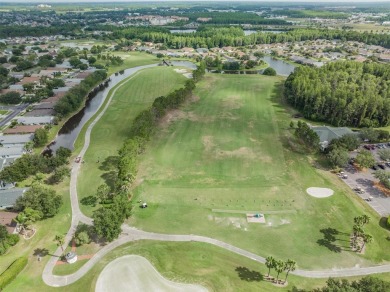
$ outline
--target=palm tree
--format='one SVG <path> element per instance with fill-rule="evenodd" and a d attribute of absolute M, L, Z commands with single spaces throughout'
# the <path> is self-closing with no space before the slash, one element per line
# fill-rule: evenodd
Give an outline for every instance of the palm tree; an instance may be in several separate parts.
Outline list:
<path fill-rule="evenodd" d="M 357 238 L 361 236 L 364 232 L 361 226 L 359 225 L 354 225 L 353 228 L 353 247 L 356 248 Z"/>
<path fill-rule="evenodd" d="M 26 208 L 23 212 L 19 213 L 15 219 L 14 220 L 20 225 L 22 230 L 27 230 L 32 223 L 36 222 L 36 221 L 41 219 L 43 215 L 41 211 L 38 211 L 31 208 Z"/>
<path fill-rule="evenodd" d="M 367 215 L 362 215 L 361 218 L 363 226 L 364 225 L 369 223 L 370 221 L 370 217 Z"/>
<path fill-rule="evenodd" d="M 361 236 L 364 232 L 361 226 L 357 225 L 354 225 L 353 227 L 353 231 L 354 235 L 356 238 Z"/>
<path fill-rule="evenodd" d="M 23 213 L 25 212 L 22 212 L 18 214 L 16 218 L 14 218 L 14 220 L 18 225 L 19 223 L 20 229 L 20 233 L 23 234 L 22 231 L 26 230 L 28 227 L 27 216 Z"/>
<path fill-rule="evenodd" d="M 274 268 L 275 266 L 275 260 L 272 256 L 268 256 L 266 259 L 265 265 L 267 265 L 265 266 L 269 269 L 268 272 L 267 278 L 268 277 L 270 276 L 270 272 L 271 268 Z"/>
<path fill-rule="evenodd" d="M 360 252 L 362 251 L 364 247 L 367 243 L 371 243 L 373 240 L 373 239 L 372 235 L 363 233 L 362 235 L 363 239 L 363 244 L 360 250 Z"/>
<path fill-rule="evenodd" d="M 362 219 L 362 217 L 358 216 L 356 217 L 354 217 L 354 221 L 355 225 L 360 226 L 364 225 L 363 224 Z"/>
<path fill-rule="evenodd" d="M 290 271 L 294 271 L 297 267 L 297 263 L 293 260 L 289 259 L 285 262 L 285 270 L 287 271 L 285 281 L 284 280 L 285 284 L 287 282 L 287 278 Z"/>
<path fill-rule="evenodd" d="M 56 235 L 54 240 L 57 244 L 57 246 L 60 246 L 62 250 L 62 253 L 64 253 L 64 249 L 63 247 L 65 240 L 64 236 L 62 235 Z"/>
<path fill-rule="evenodd" d="M 278 260 L 276 261 L 275 262 L 275 267 L 274 267 L 277 273 L 276 283 L 278 283 L 278 278 L 281 272 L 282 273 L 285 269 L 285 264 L 282 260 Z"/>

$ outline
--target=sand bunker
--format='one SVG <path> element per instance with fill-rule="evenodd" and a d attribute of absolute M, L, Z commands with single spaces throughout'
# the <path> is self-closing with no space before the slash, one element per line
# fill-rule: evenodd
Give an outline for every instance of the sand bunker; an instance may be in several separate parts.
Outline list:
<path fill-rule="evenodd" d="M 173 292 L 205 292 L 208 290 L 202 286 L 198 285 L 179 283 L 170 281 L 161 276 L 161 275 L 148 260 L 140 256 L 134 255 L 127 255 L 114 260 L 107 265 L 100 274 L 96 284 L 95 292 L 115 291 L 118 292 L 125 291 L 142 292 L 146 291 Z"/>
<path fill-rule="evenodd" d="M 319 198 L 323 198 L 332 196 L 334 194 L 334 190 L 327 188 L 311 187 L 306 190 L 308 194 L 314 197 Z"/>

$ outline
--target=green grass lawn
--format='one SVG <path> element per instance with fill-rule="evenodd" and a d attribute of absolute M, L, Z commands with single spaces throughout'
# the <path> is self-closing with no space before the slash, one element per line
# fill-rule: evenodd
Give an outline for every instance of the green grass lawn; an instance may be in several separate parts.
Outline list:
<path fill-rule="evenodd" d="M 43 256 L 42 261 L 37 261 L 37 253 L 52 254 L 57 248 L 54 238 L 56 234 L 66 234 L 70 226 L 71 217 L 71 213 L 69 195 L 69 179 L 66 179 L 65 181 L 54 187 L 57 192 L 62 195 L 64 203 L 55 217 L 40 221 L 33 224 L 37 231 L 35 235 L 31 239 L 27 240 L 20 238 L 19 242 L 15 247 L 11 247 L 6 255 L 0 256 L 0 274 L 16 259 L 21 256 L 28 256 L 28 263 L 26 267 L 6 290 L 7 291 L 22 291 L 15 288 L 10 288 L 12 285 L 24 287 L 29 287 L 32 283 L 39 282 L 42 287 L 43 283 L 40 276 L 46 263 L 49 259 L 49 255 Z"/>
<path fill-rule="evenodd" d="M 145 209 L 136 208 L 130 223 L 142 229 L 155 232 L 205 235 L 225 241 L 264 256 L 272 255 L 279 258 L 294 258 L 302 268 L 317 268 L 350 267 L 358 264 L 362 266 L 390 259 L 390 255 L 385 252 L 387 245 L 386 232 L 378 226 L 379 218 L 342 183 L 329 172 L 316 168 L 301 148 L 296 146 L 289 127 L 290 116 L 279 102 L 278 84 L 283 80 L 278 77 L 226 75 L 208 75 L 198 84 L 195 94 L 200 100 L 170 114 L 173 123 L 163 125 L 158 135 L 152 141 L 141 159 L 136 198 L 148 202 L 149 207 Z M 347 250 L 354 216 L 368 214 L 373 220 L 366 229 L 376 240 L 368 247 L 365 255 L 357 255 Z M 267 224 L 247 224 L 245 211 L 278 211 L 278 214 L 265 214 Z M 324 199 L 311 198 L 306 193 L 307 187 L 329 187 L 336 191 L 334 196 Z M 326 228 L 335 228 L 340 232 L 334 241 L 327 241 Z M 213 209 L 222 209 L 226 212 L 214 212 Z M 244 212 L 239 214 L 231 211 Z"/>
<path fill-rule="evenodd" d="M 84 158 L 85 162 L 83 165 L 78 182 L 78 192 L 80 200 L 84 198 L 95 194 L 97 187 L 105 181 L 112 185 L 115 175 L 111 164 L 116 155 L 118 150 L 129 135 L 129 130 L 133 120 L 137 114 L 151 105 L 156 97 L 163 95 L 183 86 L 186 79 L 183 75 L 176 73 L 172 68 L 164 67 L 154 67 L 156 68 L 146 69 L 134 76 L 130 78 L 128 82 L 117 91 L 107 111 L 95 126 L 91 135 L 91 143 Z M 81 208 L 86 215 L 90 216 L 96 207 L 81 204 Z M 82 144 L 76 143 L 77 147 Z"/>
<path fill-rule="evenodd" d="M 118 66 L 110 66 L 108 69 L 108 76 L 116 72 L 130 68 L 138 66 L 156 63 L 162 62 L 158 58 L 153 55 L 142 52 L 112 52 L 112 55 L 119 56 L 124 60 L 123 64 L 122 64 Z M 97 63 L 101 62 L 104 66 L 104 61 L 100 61 Z"/>
<path fill-rule="evenodd" d="M 68 286 L 55 288 L 46 286 L 38 274 L 35 280 L 15 281 L 3 291 L 24 291 L 28 292 L 43 291 L 94 291 L 96 282 L 102 269 L 111 261 L 123 255 L 134 254 L 143 256 L 149 260 L 162 276 L 173 281 L 188 283 L 197 283 L 205 286 L 211 291 L 275 291 L 275 286 L 261 279 L 268 274 L 268 269 L 263 265 L 216 247 L 202 243 L 157 242 L 151 241 L 140 241 L 126 244 L 114 250 L 101 259 L 86 275 L 76 282 Z M 281 291 L 291 291 L 292 287 L 311 289 L 325 285 L 326 279 L 308 279 L 290 275 L 288 278 L 289 284 L 286 288 L 277 288 Z M 72 273 L 86 262 L 81 261 L 72 265 L 64 265 L 57 274 L 65 274 Z M 389 273 L 374 275 L 383 279 L 388 279 Z M 271 276 L 276 276 L 275 271 L 271 271 Z M 280 278 L 284 279 L 286 274 L 282 273 Z M 356 278 L 348 278 L 351 280 Z"/>

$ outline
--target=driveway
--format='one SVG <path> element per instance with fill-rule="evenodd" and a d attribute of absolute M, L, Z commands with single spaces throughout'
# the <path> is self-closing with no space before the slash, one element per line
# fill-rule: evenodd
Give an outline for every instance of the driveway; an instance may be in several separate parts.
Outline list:
<path fill-rule="evenodd" d="M 377 213 L 383 217 L 390 215 L 390 197 L 385 196 L 381 191 L 374 187 L 374 182 L 378 180 L 373 176 L 374 170 L 370 169 L 367 169 L 363 171 L 357 171 L 353 166 L 349 164 L 344 171 L 348 176 L 348 178 L 342 180 L 353 189 L 359 187 L 365 191 L 363 194 L 355 193 L 369 204 Z M 377 153 L 377 149 L 372 151 L 374 156 L 377 160 L 379 164 L 380 159 Z M 357 152 L 353 152 L 350 157 L 356 157 Z M 367 200 L 370 197 L 372 197 L 371 201 Z"/>

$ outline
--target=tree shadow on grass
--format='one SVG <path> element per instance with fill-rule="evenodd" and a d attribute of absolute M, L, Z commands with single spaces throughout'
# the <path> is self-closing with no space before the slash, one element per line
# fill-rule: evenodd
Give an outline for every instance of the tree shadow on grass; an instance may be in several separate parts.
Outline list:
<path fill-rule="evenodd" d="M 252 271 L 245 267 L 236 267 L 235 271 L 236 271 L 240 279 L 244 281 L 251 282 L 259 282 L 263 280 L 264 279 L 263 275 L 259 272 L 252 270 Z"/>
<path fill-rule="evenodd" d="M 339 241 L 344 241 L 349 242 L 349 240 L 342 239 L 340 238 L 336 238 L 336 235 L 348 235 L 347 233 L 341 232 L 336 229 L 332 228 L 325 228 L 320 230 L 320 231 L 323 235 L 324 238 L 317 240 L 317 244 L 318 244 L 327 248 L 331 251 L 334 252 L 339 253 L 343 250 L 347 250 L 349 248 L 342 247 L 334 242 Z"/>
<path fill-rule="evenodd" d="M 103 171 L 111 171 L 117 168 L 117 167 L 119 160 L 119 156 L 109 156 L 100 164 L 99 169 Z"/>
<path fill-rule="evenodd" d="M 36 248 L 34 251 L 33 255 L 36 256 L 44 257 L 48 255 L 49 255 L 49 253 L 48 249 L 44 248 Z"/>
<path fill-rule="evenodd" d="M 111 189 L 112 191 L 115 187 L 115 182 L 117 178 L 117 172 L 115 171 L 110 171 L 102 174 L 101 177 L 105 182 Z"/>
<path fill-rule="evenodd" d="M 88 196 L 81 199 L 80 202 L 83 205 L 88 205 L 94 207 L 97 205 L 98 199 L 97 197 L 90 195 L 92 196 Z"/>

